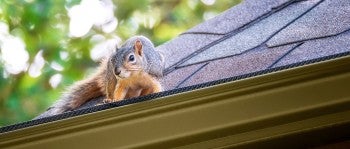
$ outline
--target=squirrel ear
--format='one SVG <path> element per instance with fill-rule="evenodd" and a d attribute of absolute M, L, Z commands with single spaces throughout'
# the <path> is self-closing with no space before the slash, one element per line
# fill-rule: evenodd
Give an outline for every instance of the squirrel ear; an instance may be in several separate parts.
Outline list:
<path fill-rule="evenodd" d="M 142 55 L 142 42 L 140 40 L 136 40 L 134 46 L 135 51 L 138 55 Z"/>

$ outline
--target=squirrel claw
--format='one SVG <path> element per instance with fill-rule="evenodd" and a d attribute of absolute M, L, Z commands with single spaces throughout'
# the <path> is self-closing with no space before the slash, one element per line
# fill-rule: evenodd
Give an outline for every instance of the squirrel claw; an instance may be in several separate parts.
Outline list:
<path fill-rule="evenodd" d="M 110 103 L 115 101 L 112 99 L 107 99 L 107 98 L 103 100 L 104 105 L 106 103 Z"/>
<path fill-rule="evenodd" d="M 110 103 L 114 101 L 111 99 L 105 99 L 101 102 L 96 104 L 96 106 L 103 105 L 107 103 Z"/>

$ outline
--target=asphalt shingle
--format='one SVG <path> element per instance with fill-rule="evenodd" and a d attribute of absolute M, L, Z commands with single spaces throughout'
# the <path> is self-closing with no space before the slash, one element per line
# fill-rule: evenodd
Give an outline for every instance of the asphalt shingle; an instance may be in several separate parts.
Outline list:
<path fill-rule="evenodd" d="M 178 68 L 177 70 L 172 72 L 168 74 L 162 78 L 161 77 L 160 81 L 164 90 L 168 90 L 173 89 L 179 87 L 181 87 L 181 83 L 187 80 L 186 76 L 190 76 L 196 72 L 198 70 L 205 64 L 199 64 L 197 65 L 193 65 L 188 67 Z"/>
<path fill-rule="evenodd" d="M 318 6 L 314 9 L 309 12 L 295 22 L 284 29 L 270 40 L 267 42 L 268 46 L 275 46 L 287 44 L 310 39 L 324 37 L 338 34 L 346 30 L 350 29 L 350 0 L 325 0 Z M 313 1 L 305 1 L 300 4 L 306 4 L 313 3 Z"/>
<path fill-rule="evenodd" d="M 279 30 L 295 20 L 297 18 L 317 4 L 320 1 L 311 1 L 313 2 L 304 3 L 300 2 L 298 3 L 294 3 L 282 10 L 277 12 L 255 24 L 252 26 L 233 36 L 228 39 L 221 42 L 207 49 L 203 52 L 194 57 L 182 64 L 182 66 L 201 62 L 228 56 L 235 55 L 239 54 L 258 46 L 268 40 L 273 35 L 279 31 Z"/>
<path fill-rule="evenodd" d="M 217 60 L 209 63 L 209 64 L 189 79 L 180 87 L 190 86 L 195 84 L 207 82 L 230 77 L 237 76 L 262 70 L 266 69 L 278 59 L 287 52 L 297 44 L 292 44 L 294 45 L 290 45 L 273 48 L 268 48 L 264 45 L 256 48 L 248 52 L 238 56 L 234 56 Z"/>
<path fill-rule="evenodd" d="M 319 39 L 311 41 L 306 42 L 297 48 L 287 55 L 277 63 L 276 63 L 275 67 L 280 66 L 282 66 L 295 63 L 317 58 L 335 54 L 342 53 L 348 51 L 350 51 L 350 30 L 348 31 L 343 33 L 337 36 Z"/>
<path fill-rule="evenodd" d="M 200 24 L 185 32 L 186 33 L 202 33 L 200 32 L 209 33 L 224 34 L 236 29 L 256 19 L 266 13 L 288 2 L 290 2 L 290 0 L 244 0 L 242 3 L 236 6 L 229 9 L 216 17 L 209 20 Z"/>
<path fill-rule="evenodd" d="M 165 64 L 165 68 L 175 64 L 177 62 L 186 57 L 190 54 L 210 43 L 218 39 L 223 36 L 217 35 L 181 35 L 171 41 L 157 47 L 157 50 L 161 52 L 166 58 Z"/>

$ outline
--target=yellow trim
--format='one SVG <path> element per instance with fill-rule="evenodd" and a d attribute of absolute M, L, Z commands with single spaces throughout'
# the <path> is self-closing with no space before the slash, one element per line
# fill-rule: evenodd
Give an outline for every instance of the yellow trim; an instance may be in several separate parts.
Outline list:
<path fill-rule="evenodd" d="M 305 141 L 318 142 L 307 136 L 323 134 L 331 130 L 347 136 L 349 132 L 341 128 L 350 128 L 350 56 L 344 57 L 285 70 L 245 79 L 169 96 L 156 100 L 148 101 L 122 107 L 97 112 L 30 127 L 6 133 L 0 135 L 0 148 L 24 148 L 28 149 L 47 148 L 121 148 L 138 147 L 161 148 L 179 146 L 191 148 L 214 147 L 259 147 L 273 145 L 296 145 L 295 141 Z M 324 136 L 325 140 L 334 139 L 335 136 Z"/>

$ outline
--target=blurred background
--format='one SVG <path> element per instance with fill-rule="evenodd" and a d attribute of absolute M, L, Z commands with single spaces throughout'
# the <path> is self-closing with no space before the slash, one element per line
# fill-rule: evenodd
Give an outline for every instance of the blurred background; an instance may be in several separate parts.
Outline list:
<path fill-rule="evenodd" d="M 11 0 L 1 0 L 0 6 L 0 127 L 29 120 L 46 110 L 60 95 L 66 87 L 94 72 L 100 59 L 117 45 L 121 45 L 126 39 L 134 35 L 144 35 L 150 38 L 156 46 L 161 44 L 173 38 L 192 27 L 215 16 L 240 2 L 240 0 L 116 0 Z"/>

